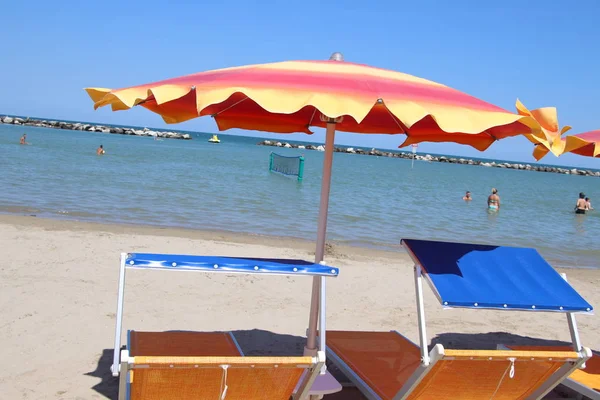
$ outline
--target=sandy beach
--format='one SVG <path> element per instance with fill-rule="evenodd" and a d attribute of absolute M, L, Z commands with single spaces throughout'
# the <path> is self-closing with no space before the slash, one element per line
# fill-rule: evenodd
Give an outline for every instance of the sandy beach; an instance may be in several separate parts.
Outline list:
<path fill-rule="evenodd" d="M 4 367 L 0 373 L 0 397 L 8 399 L 116 399 L 117 386 L 109 371 L 113 348 L 119 253 L 134 251 L 189 254 L 312 259 L 313 243 L 289 239 L 191 230 L 87 223 L 20 216 L 0 215 L 0 247 L 2 255 L 0 296 L 2 351 Z M 129 274 L 126 294 L 124 328 L 140 330 L 194 330 L 205 331 L 234 330 L 246 354 L 300 354 L 307 322 L 311 282 L 309 278 L 235 276 L 133 271 Z M 417 341 L 417 325 L 411 262 L 404 252 L 370 250 L 333 245 L 325 261 L 341 269 L 340 277 L 328 281 L 328 328 L 345 330 L 398 330 L 413 340 Z M 561 315 L 442 309 L 427 288 L 425 301 L 430 340 L 449 347 L 492 348 L 498 343 L 546 344 L 550 341 L 569 341 L 569 333 L 565 318 Z M 594 307 L 600 305 L 600 270 L 567 269 L 569 281 Z M 582 342 L 593 350 L 600 350 L 600 321 L 597 316 L 579 316 L 578 320 Z"/>

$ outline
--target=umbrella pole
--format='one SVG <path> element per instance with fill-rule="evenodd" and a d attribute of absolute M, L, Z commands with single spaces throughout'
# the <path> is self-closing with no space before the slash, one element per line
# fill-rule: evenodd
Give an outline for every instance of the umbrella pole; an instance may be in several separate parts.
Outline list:
<path fill-rule="evenodd" d="M 336 123 L 334 119 L 328 119 L 326 129 L 325 153 L 324 156 L 322 181 L 318 224 L 317 239 L 315 253 L 315 263 L 320 263 L 324 257 L 327 223 L 328 205 L 329 201 L 333 154 Z M 312 293 L 307 338 L 307 345 L 305 348 L 305 354 L 316 354 L 317 347 L 316 340 L 317 325 L 319 317 L 320 293 L 322 277 L 313 277 Z M 321 332 L 324 339 L 323 332 Z"/>

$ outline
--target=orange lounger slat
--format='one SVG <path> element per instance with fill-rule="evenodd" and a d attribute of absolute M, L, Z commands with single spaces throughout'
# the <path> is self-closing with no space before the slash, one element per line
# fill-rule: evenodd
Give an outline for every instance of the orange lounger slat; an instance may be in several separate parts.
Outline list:
<path fill-rule="evenodd" d="M 183 358 L 175 358 L 173 368 L 168 363 L 169 359 L 165 358 L 165 363 L 154 364 L 156 358 L 145 357 L 139 360 L 142 368 L 135 368 L 130 390 L 131 400 L 177 400 L 184 399 L 207 400 L 220 399 L 227 384 L 226 399 L 230 400 L 289 399 L 304 370 L 293 365 L 274 367 L 278 360 L 270 360 L 267 356 L 262 363 L 252 357 L 254 364 L 252 368 L 245 357 L 237 358 L 245 363 L 237 365 L 230 359 L 203 361 L 197 358 L 191 358 L 192 364 L 182 364 Z M 225 371 L 220 365 L 221 360 L 229 365 L 225 376 Z M 295 363 L 304 363 L 304 359 L 299 356 L 299 360 L 287 359 Z M 144 361 L 152 361 L 147 369 Z M 196 369 L 195 362 L 200 364 Z M 134 362 L 138 363 L 138 356 Z"/>
<path fill-rule="evenodd" d="M 416 369 L 420 363 L 421 357 L 419 347 L 395 332 L 331 331 L 327 331 L 326 339 L 328 348 L 337 355 L 375 392 L 383 399 L 392 399 L 406 381 Z"/>
<path fill-rule="evenodd" d="M 594 352 L 592 358 L 588 359 L 585 364 L 586 364 L 585 369 L 579 369 L 574 371 L 569 377 L 571 379 L 596 391 L 600 394 L 600 354 Z M 515 350 L 539 350 L 543 351 L 558 350 L 563 350 L 568 351 L 572 349 L 570 346 L 516 346 L 510 345 L 509 348 Z"/>
<path fill-rule="evenodd" d="M 436 363 L 432 369 L 412 392 L 408 399 L 445 398 L 452 398 L 458 394 L 461 400 L 490 399 L 493 395 L 494 400 L 514 400 L 527 399 L 535 390 L 552 376 L 565 362 L 577 358 L 577 354 L 572 352 L 566 352 L 562 355 L 556 351 L 546 355 L 533 352 L 522 352 L 520 356 L 515 355 L 514 375 L 511 379 L 509 375 L 511 363 L 507 358 L 506 351 L 499 355 L 496 350 L 482 351 L 473 351 L 473 357 L 466 354 L 460 357 L 454 357 L 451 350 L 445 350 L 445 357 Z M 469 351 L 459 351 L 465 354 Z"/>
<path fill-rule="evenodd" d="M 147 332 L 131 331 L 129 335 L 129 352 L 131 356 L 237 356 L 241 355 L 230 334 L 223 332 Z"/>

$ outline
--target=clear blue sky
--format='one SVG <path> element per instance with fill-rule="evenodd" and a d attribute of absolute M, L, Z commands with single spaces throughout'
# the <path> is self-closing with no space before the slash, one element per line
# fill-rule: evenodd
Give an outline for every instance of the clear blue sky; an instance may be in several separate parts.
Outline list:
<path fill-rule="evenodd" d="M 82 88 L 89 86 L 106 87 L 123 87 L 210 69 L 239 65 L 301 59 L 327 59 L 332 52 L 341 51 L 347 60 L 397 70 L 440 82 L 512 111 L 517 96 L 531 109 L 546 106 L 557 106 L 561 124 L 573 125 L 575 133 L 600 128 L 599 108 L 600 102 L 600 31 L 597 26 L 600 15 L 600 0 L 561 1 L 545 0 L 487 2 L 474 0 L 406 1 L 236 1 L 214 2 L 192 1 L 106 1 L 6 1 L 2 7 L 0 62 L 0 113 L 158 127 L 165 126 L 160 117 L 143 109 L 113 113 L 106 109 L 93 111 L 92 104 Z M 518 160 L 531 162 L 531 146 L 523 137 L 497 142 L 485 153 L 455 144 L 422 144 L 418 151 Z M 366 147 L 396 148 L 403 136 L 339 134 L 336 142 Z M 567 155 L 560 158 L 548 155 L 543 162 L 600 168 L 600 160 Z M 180 129 L 214 132 L 217 127 L 209 117 L 178 125 Z M 323 131 L 311 136 L 293 134 L 290 139 L 323 141 Z M 269 134 L 229 131 L 235 133 L 265 136 Z"/>

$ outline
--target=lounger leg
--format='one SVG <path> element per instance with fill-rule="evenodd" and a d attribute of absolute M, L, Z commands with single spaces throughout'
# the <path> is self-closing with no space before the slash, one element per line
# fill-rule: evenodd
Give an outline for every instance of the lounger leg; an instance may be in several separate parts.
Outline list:
<path fill-rule="evenodd" d="M 421 363 L 396 394 L 393 398 L 393 400 L 403 400 L 409 397 L 413 391 L 430 371 L 434 368 L 435 364 L 444 357 L 444 347 L 440 344 L 436 344 L 432 350 L 428 355 L 428 364 Z"/>
<path fill-rule="evenodd" d="M 536 400 L 541 399 L 547 394 L 553 390 L 559 383 L 571 374 L 576 367 L 569 363 L 567 363 L 561 367 L 533 393 L 529 396 L 527 400 Z"/>
<path fill-rule="evenodd" d="M 582 350 L 582 346 L 574 313 L 567 313 L 567 318 L 573 347 L 576 352 L 580 352 Z M 567 282 L 567 277 L 565 273 L 560 273 L 561 277 Z M 586 366 L 584 362 L 580 368 L 584 369 Z"/>
<path fill-rule="evenodd" d="M 129 365 L 128 354 L 129 354 L 127 350 L 123 350 L 121 353 L 120 374 L 119 381 L 119 387 L 118 400 L 128 400 L 128 391 L 129 369 Z"/>
<path fill-rule="evenodd" d="M 315 380 L 320 373 L 322 368 L 325 363 L 325 352 L 321 351 L 318 351 L 317 356 L 317 361 L 313 367 L 309 370 L 296 394 L 293 396 L 293 400 L 308 400 L 309 398 L 309 393 Z M 310 399 L 312 400 L 312 396 Z"/>
<path fill-rule="evenodd" d="M 119 379 L 118 399 L 121 400 L 127 400 L 127 381 L 129 378 L 129 371 L 124 371 L 126 372 L 121 372 Z"/>
<path fill-rule="evenodd" d="M 121 253 L 120 264 L 120 270 L 118 294 L 117 309 L 115 332 L 115 341 L 113 357 L 113 363 L 111 367 L 111 371 L 113 376 L 119 376 L 118 364 L 119 366 L 119 357 L 121 336 L 123 309 L 124 296 L 125 276 L 125 269 L 126 267 L 125 262 L 127 257 L 127 253 Z"/>
<path fill-rule="evenodd" d="M 414 274 L 416 295 L 418 318 L 420 350 L 421 350 L 421 361 L 424 366 L 429 365 L 430 360 L 428 352 L 428 343 L 427 339 L 425 317 L 424 310 L 424 306 L 422 276 L 421 266 L 417 264 L 414 267 Z"/>
<path fill-rule="evenodd" d="M 527 400 L 541 399 L 559 384 L 563 382 L 572 372 L 579 368 L 584 364 L 586 360 L 592 357 L 592 353 L 590 349 L 584 347 L 579 353 L 581 357 L 580 361 L 567 363 L 562 366 L 547 379 Z"/>

